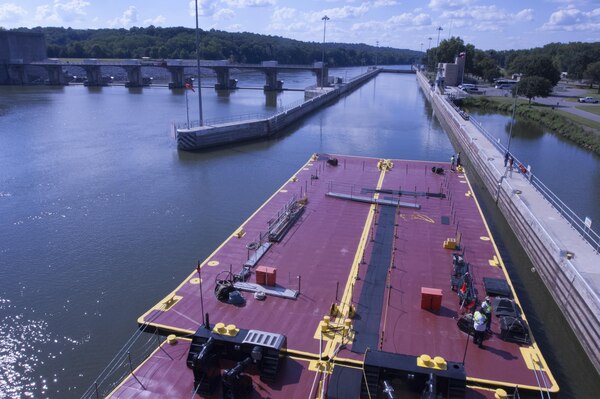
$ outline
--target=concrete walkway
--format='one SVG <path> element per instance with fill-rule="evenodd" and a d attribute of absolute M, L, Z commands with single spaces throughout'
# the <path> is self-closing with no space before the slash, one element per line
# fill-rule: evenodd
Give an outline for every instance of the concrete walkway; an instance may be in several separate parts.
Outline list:
<path fill-rule="evenodd" d="M 526 176 L 516 170 L 510 171 L 504 165 L 504 152 L 471 121 L 463 119 L 445 96 L 432 89 L 426 79 L 419 73 L 417 78 L 425 94 L 432 104 L 438 119 L 470 161 L 467 165 L 467 173 L 472 170 L 478 173 L 492 197 L 497 199 L 498 206 L 550 292 L 574 331 L 596 369 L 600 373 L 600 254 L 597 249 L 600 243 L 590 244 L 573 226 L 548 200 Z"/>

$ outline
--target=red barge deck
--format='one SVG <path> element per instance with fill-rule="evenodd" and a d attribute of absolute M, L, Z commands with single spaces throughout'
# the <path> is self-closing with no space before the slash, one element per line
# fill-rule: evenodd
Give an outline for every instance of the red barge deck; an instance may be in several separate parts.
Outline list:
<path fill-rule="evenodd" d="M 526 325 L 526 316 L 502 317 L 502 307 L 495 307 L 490 331 L 481 348 L 474 344 L 468 328 L 459 328 L 458 320 L 468 313 L 470 298 L 458 297 L 466 289 L 481 302 L 486 295 L 503 297 L 518 310 L 520 304 L 464 171 L 451 171 L 446 163 L 378 159 L 316 154 L 171 293 L 138 319 L 140 325 L 172 336 L 109 394 L 111 398 L 350 398 L 380 398 L 405 397 L 425 397 L 432 392 L 446 398 L 493 398 L 518 391 L 520 395 L 558 392 L 558 386 Z M 509 321 L 525 327 L 516 343 L 507 332 Z M 220 301 L 214 293 L 218 281 L 224 297 Z M 455 274 L 457 266 L 465 267 L 462 274 Z M 444 168 L 443 173 L 434 173 L 433 168 Z"/>

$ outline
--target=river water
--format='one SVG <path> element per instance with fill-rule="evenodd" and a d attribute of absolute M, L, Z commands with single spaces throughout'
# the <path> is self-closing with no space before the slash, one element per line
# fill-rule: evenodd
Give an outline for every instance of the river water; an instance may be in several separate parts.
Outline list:
<path fill-rule="evenodd" d="M 79 398 L 136 329 L 136 318 L 166 295 L 194 268 L 198 260 L 203 260 L 316 151 L 386 158 L 448 161 L 454 150 L 417 85 L 414 75 L 381 74 L 358 90 L 299 122 L 274 139 L 199 153 L 178 152 L 169 124 L 186 120 L 186 97 L 183 91 L 171 91 L 161 86 L 130 90 L 120 86 L 93 88 L 74 86 L 62 88 L 36 87 L 0 87 L 0 381 L 0 398 Z M 501 250 L 507 259 L 535 333 L 567 397 L 593 397 L 592 392 L 600 392 L 600 382 L 575 339 L 518 245 L 485 195 L 481 197 Z M 204 119 L 267 113 L 302 100 L 303 93 L 295 90 L 267 96 L 260 90 L 240 89 L 227 94 L 202 89 Z M 588 156 L 575 175 L 592 170 L 596 182 L 568 196 L 582 212 L 593 212 L 598 196 L 600 160 Z M 547 168 L 550 178 L 571 181 L 566 168 L 555 168 L 573 149 L 559 139 L 547 144 L 557 156 L 540 159 L 539 172 Z M 544 133 L 513 145 L 518 157 L 534 160 L 534 149 L 553 135 Z M 310 73 L 280 74 L 286 87 L 300 89 L 316 82 Z M 260 73 L 239 75 L 240 87 L 262 87 L 265 78 Z M 482 116 L 480 120 L 502 133 L 506 119 Z M 197 93 L 188 92 L 189 115 L 197 115 Z M 331 72 L 344 78 L 360 74 L 360 67 Z M 548 321 L 549 311 L 556 315 Z"/>

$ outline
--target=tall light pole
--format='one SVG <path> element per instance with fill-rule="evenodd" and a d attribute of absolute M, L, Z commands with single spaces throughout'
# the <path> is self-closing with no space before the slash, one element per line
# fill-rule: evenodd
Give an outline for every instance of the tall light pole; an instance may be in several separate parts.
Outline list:
<path fill-rule="evenodd" d="M 432 37 L 428 37 L 429 44 L 428 45 L 428 50 L 430 49 L 431 45 Z"/>
<path fill-rule="evenodd" d="M 323 39 L 322 56 L 322 67 L 321 84 L 322 89 L 324 86 L 324 58 L 325 42 L 326 26 L 326 22 L 330 19 L 329 17 L 325 15 L 322 19 L 324 23 Z"/>
<path fill-rule="evenodd" d="M 199 34 L 198 11 L 198 0 L 195 0 L 195 14 L 196 32 L 195 30 L 196 35 L 195 39 L 196 51 L 197 71 L 198 79 L 198 88 L 199 110 L 199 126 L 203 126 L 203 120 L 201 90 L 200 64 L 200 55 Z M 186 102 L 186 108 L 187 106 L 187 100 Z M 187 90 L 186 95 L 187 97 Z"/>
<path fill-rule="evenodd" d="M 379 42 L 377 39 L 376 44 L 376 48 L 377 46 L 375 57 L 375 66 L 377 66 L 378 62 L 378 54 Z"/>
<path fill-rule="evenodd" d="M 439 44 L 440 34 L 443 29 L 440 25 L 437 29 L 438 33 L 436 49 L 435 53 L 436 53 L 435 61 L 436 79 L 437 81 L 439 78 L 440 71 L 439 66 Z"/>

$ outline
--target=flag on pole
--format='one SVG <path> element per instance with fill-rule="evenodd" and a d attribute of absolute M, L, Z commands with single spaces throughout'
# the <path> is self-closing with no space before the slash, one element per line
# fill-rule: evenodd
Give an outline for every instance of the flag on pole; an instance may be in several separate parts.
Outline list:
<path fill-rule="evenodd" d="M 192 84 L 186 83 L 185 86 L 186 89 L 189 89 L 193 91 L 194 93 L 195 91 Z"/>

